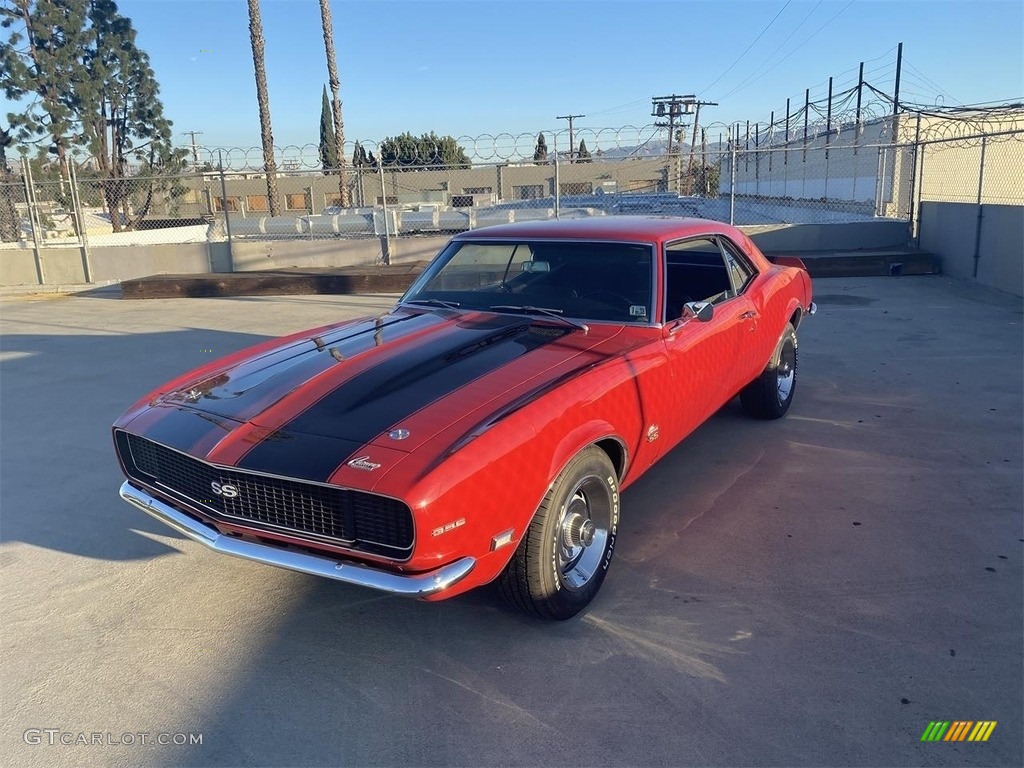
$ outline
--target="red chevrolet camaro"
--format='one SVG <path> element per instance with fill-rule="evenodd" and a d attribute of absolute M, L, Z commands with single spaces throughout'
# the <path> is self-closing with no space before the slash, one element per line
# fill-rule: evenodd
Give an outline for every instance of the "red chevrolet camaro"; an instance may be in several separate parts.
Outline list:
<path fill-rule="evenodd" d="M 809 275 L 797 259 L 768 260 L 742 231 L 707 220 L 649 217 L 603 217 L 504 225 L 468 232 L 452 239 L 389 313 L 317 328 L 238 352 L 184 375 L 138 401 L 113 426 L 114 447 L 126 478 L 121 498 L 215 551 L 375 589 L 436 601 L 498 579 L 503 595 L 516 606 L 545 618 L 565 619 L 579 612 L 595 597 L 613 559 L 622 491 L 736 394 L 750 415 L 771 420 L 785 415 L 794 398 L 797 371 L 797 330 L 803 317 L 814 312 Z"/>

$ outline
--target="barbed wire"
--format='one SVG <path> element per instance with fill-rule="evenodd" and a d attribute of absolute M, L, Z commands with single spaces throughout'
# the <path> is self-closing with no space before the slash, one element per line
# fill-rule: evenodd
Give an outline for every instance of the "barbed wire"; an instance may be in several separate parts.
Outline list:
<path fill-rule="evenodd" d="M 748 123 L 713 122 L 701 125 L 693 153 L 730 151 L 734 144 L 740 151 L 768 150 L 826 143 L 832 148 L 863 147 L 868 145 L 928 143 L 940 148 L 970 145 L 986 135 L 997 141 L 1024 140 L 1024 104 L 1015 103 L 981 107 L 938 107 L 908 103 L 898 122 L 892 119 L 891 102 L 879 97 L 862 103 L 859 112 L 852 98 L 853 90 L 834 95 L 831 119 L 819 113 L 820 104 L 811 104 L 786 118 Z M 547 156 L 534 161 L 539 134 L 506 132 L 455 137 L 471 167 L 496 164 L 533 165 L 558 161 L 568 163 L 583 142 L 592 162 L 662 158 L 668 153 L 668 134 L 666 128 L 651 124 L 601 128 L 578 127 L 573 131 L 571 152 L 567 129 L 541 131 L 547 147 Z M 264 171 L 263 148 L 255 145 L 248 147 L 196 147 L 187 159 L 189 168 L 161 173 L 164 177 L 204 170 L 212 172 L 222 167 L 229 173 L 259 173 Z M 325 172 L 318 143 L 274 146 L 275 163 L 280 172 Z M 402 169 L 458 168 L 451 158 L 429 153 L 403 157 Z M 344 142 L 347 169 L 353 171 L 352 159 L 358 145 L 368 155 L 380 156 L 382 141 L 355 139 Z M 673 156 L 689 155 L 693 138 L 692 125 L 679 125 L 672 146 Z M 89 155 L 75 152 L 71 158 L 80 170 L 97 170 Z M 360 167 L 360 173 L 376 172 L 376 164 Z M 130 175 L 144 175 L 142 166 L 129 168 Z M 394 165 L 384 164 L 384 170 L 394 170 Z"/>
<path fill-rule="evenodd" d="M 664 130 L 652 125 L 637 126 L 629 125 L 611 128 L 578 128 L 573 131 L 571 150 L 567 129 L 515 134 L 505 132 L 472 136 L 455 136 L 455 142 L 465 153 L 471 164 L 515 163 L 534 164 L 539 134 L 544 136 L 547 150 L 546 161 L 553 161 L 556 156 L 568 162 L 571 153 L 576 153 L 582 141 L 592 158 L 607 155 L 616 160 L 650 141 Z M 210 146 L 197 148 L 197 164 L 217 168 L 222 161 L 226 170 L 262 170 L 264 166 L 262 146 L 240 147 L 226 147 Z M 282 170 L 315 169 L 322 168 L 319 145 L 311 142 L 303 145 L 274 146 L 275 161 Z M 380 156 L 383 141 L 368 139 L 346 140 L 344 147 L 347 166 L 351 169 L 353 156 L 358 146 L 369 155 Z M 445 158 L 437 154 L 417 154 L 404 159 L 402 165 L 415 166 L 437 165 Z M 664 147 L 655 141 L 655 145 L 639 156 L 664 154 Z"/>

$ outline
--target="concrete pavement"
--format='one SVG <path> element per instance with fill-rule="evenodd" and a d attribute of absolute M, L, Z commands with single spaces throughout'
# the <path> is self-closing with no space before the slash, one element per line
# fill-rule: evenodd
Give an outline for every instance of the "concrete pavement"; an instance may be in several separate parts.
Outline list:
<path fill-rule="evenodd" d="M 614 565 L 595 605 L 577 621 L 547 625 L 510 612 L 488 588 L 439 604 L 410 602 L 208 553 L 121 502 L 108 425 L 137 395 L 185 369 L 263 338 L 389 307 L 389 296 L 322 296 L 120 301 L 110 296 L 4 299 L 0 307 L 0 764 L 21 766 L 180 765 L 916 765 L 1019 766 L 1024 762 L 1022 639 L 1022 426 L 1022 316 L 1020 299 L 941 277 L 831 279 L 816 282 L 819 313 L 800 328 L 800 380 L 792 412 L 780 423 L 751 422 L 731 403 L 623 495 L 623 522 Z M 931 720 L 998 720 L 987 743 L 921 743 L 920 737 Z"/>

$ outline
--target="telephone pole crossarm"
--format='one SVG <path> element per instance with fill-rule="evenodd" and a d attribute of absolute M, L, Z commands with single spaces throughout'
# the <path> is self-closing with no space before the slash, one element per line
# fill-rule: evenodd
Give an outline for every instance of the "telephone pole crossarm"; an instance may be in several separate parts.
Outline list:
<path fill-rule="evenodd" d="M 575 119 L 585 117 L 583 114 L 568 114 L 570 115 L 556 116 L 556 119 L 564 119 L 568 120 L 569 136 L 569 162 L 572 164 L 576 149 L 574 143 L 574 133 L 573 122 Z"/>
<path fill-rule="evenodd" d="M 183 135 L 190 135 L 191 139 L 191 151 L 193 159 L 194 169 L 198 167 L 198 146 L 195 139 L 196 135 L 203 135 L 203 132 L 199 131 L 182 131 Z"/>

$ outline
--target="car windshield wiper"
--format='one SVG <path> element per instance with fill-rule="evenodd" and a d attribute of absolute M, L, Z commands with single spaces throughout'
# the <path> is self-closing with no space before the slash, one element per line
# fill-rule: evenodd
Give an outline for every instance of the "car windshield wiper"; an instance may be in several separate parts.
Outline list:
<path fill-rule="evenodd" d="M 585 332 L 589 332 L 589 327 L 585 324 L 563 317 L 563 311 L 558 309 L 545 308 L 528 305 L 493 305 L 488 308 L 495 311 L 521 311 L 526 313 L 541 314 L 559 321 Z"/>
<path fill-rule="evenodd" d="M 457 302 L 446 301 L 434 298 L 429 298 L 427 299 L 418 299 L 408 300 L 399 302 L 405 304 L 416 304 L 436 306 L 452 309 L 459 308 L 460 304 Z"/>

